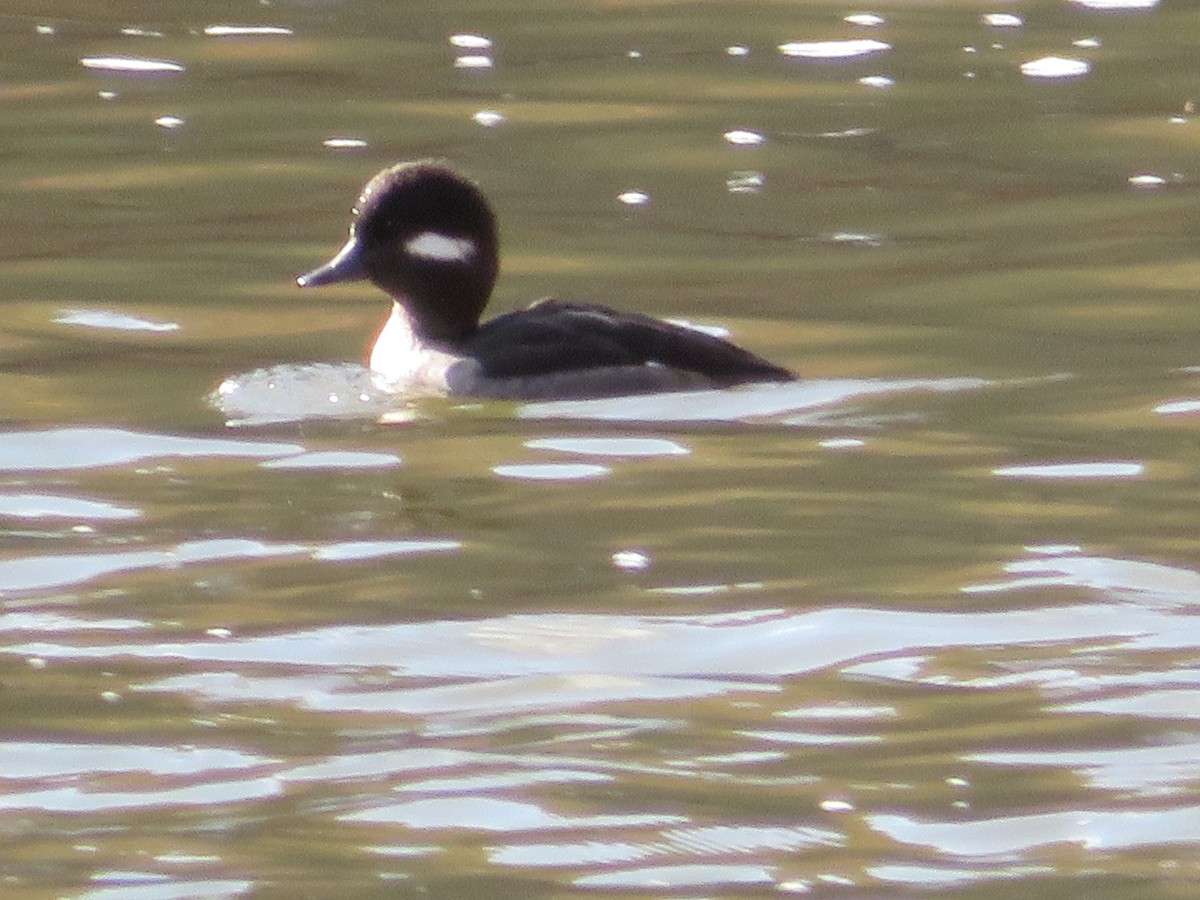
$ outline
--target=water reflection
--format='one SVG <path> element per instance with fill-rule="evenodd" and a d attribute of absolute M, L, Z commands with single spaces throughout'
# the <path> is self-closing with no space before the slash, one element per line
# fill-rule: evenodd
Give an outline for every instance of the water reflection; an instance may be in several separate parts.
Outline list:
<path fill-rule="evenodd" d="M 53 321 L 58 324 L 127 331 L 169 332 L 179 330 L 181 326 L 174 322 L 157 322 L 108 310 L 64 309 Z M 163 127 L 176 127 L 174 124 Z M 182 120 L 178 120 L 178 124 L 182 124 Z"/>
<path fill-rule="evenodd" d="M 189 541 L 168 548 L 113 552 L 82 552 L 34 555 L 0 561 L 0 596 L 10 596 L 83 585 L 94 580 L 119 573 L 129 574 L 147 570 L 172 570 L 184 566 L 281 557 L 306 556 L 316 561 L 356 560 L 455 550 L 462 546 L 455 540 L 388 540 L 342 542 L 316 546 L 293 544 L 277 544 L 245 539 L 228 538 L 202 541 Z"/>
<path fill-rule="evenodd" d="M 856 38 L 852 39 L 820 41 L 797 41 L 780 44 L 778 50 L 785 56 L 806 59 L 849 59 L 874 55 L 891 49 L 891 44 L 874 39 Z"/>
<path fill-rule="evenodd" d="M 738 389 L 593 400 L 536 402 L 523 405 L 516 412 L 521 419 L 564 419 L 657 422 L 753 421 L 768 419 L 784 425 L 814 425 L 852 399 L 884 396 L 889 394 L 916 391 L 968 391 L 986 386 L 987 382 L 981 379 L 962 378 L 958 379 L 883 381 L 853 380 L 803 381 L 782 385 L 754 386 Z"/>
<path fill-rule="evenodd" d="M 140 518 L 143 514 L 140 509 L 119 506 L 111 503 L 83 498 L 58 495 L 23 493 L 2 493 L 0 497 L 0 517 L 35 519 L 51 518 L 75 520 L 123 520 Z"/>
<path fill-rule="evenodd" d="M 120 56 L 106 56 L 104 57 L 85 57 L 80 59 L 80 63 L 84 68 L 126 74 L 140 74 L 179 73 L 185 71 L 185 66 L 177 62 L 140 57 Z"/>
<path fill-rule="evenodd" d="M 987 752 L 971 758 L 976 761 L 1000 766 L 1041 768 L 1047 770 L 1069 768 L 1096 789 L 1117 792 L 1126 797 L 1160 797 L 1176 795 L 1185 790 L 1200 765 L 1194 745 L 1189 741 L 1167 743 L 1163 746 L 1122 748 L 1118 750 L 1099 748 L 1083 750 L 1056 747 L 1052 750 L 1012 750 Z"/>
<path fill-rule="evenodd" d="M 926 822 L 902 816 L 881 814 L 868 817 L 869 824 L 890 838 L 904 844 L 924 846 L 953 857 L 986 857 L 1000 861 L 1014 861 L 1067 845 L 1083 850 L 1110 851 L 1172 842 L 1178 836 L 1197 833 L 1200 823 L 1200 805 L 1170 810 L 1152 811 L 1127 810 L 1112 813 L 1076 810 L 973 822 Z"/>
<path fill-rule="evenodd" d="M 1112 599 L 1167 607 L 1188 608 L 1200 603 L 1200 573 L 1187 569 L 1142 561 L 1110 558 L 1087 554 L 1075 547 L 1029 548 L 1035 552 L 1034 558 L 1015 560 L 1004 565 L 1005 574 L 1020 576 L 991 583 L 972 584 L 961 588 L 966 593 L 991 593 L 1017 591 L 1046 586 L 1088 588 Z"/>
<path fill-rule="evenodd" d="M 1049 56 L 1022 63 L 1020 67 L 1021 72 L 1030 78 L 1041 79 L 1062 79 L 1075 78 L 1088 74 L 1091 68 L 1090 64 L 1084 60 Z"/>
<path fill-rule="evenodd" d="M 203 32 L 206 36 L 221 37 L 270 36 L 289 36 L 294 33 L 292 29 L 287 27 L 271 25 L 210 25 L 205 27 Z"/>
<path fill-rule="evenodd" d="M 539 438 L 525 442 L 525 446 L 531 449 L 550 450 L 567 453 L 608 457 L 651 457 L 688 455 L 691 451 L 677 442 L 663 438 L 643 437 L 563 437 L 559 438 Z"/>
<path fill-rule="evenodd" d="M 91 880 L 96 885 L 111 884 L 116 886 L 91 888 L 78 895 L 80 900 L 189 900 L 194 897 L 217 898 L 232 898 L 244 896 L 254 889 L 254 882 L 247 880 L 221 879 L 206 879 L 193 881 L 186 878 L 179 879 L 157 873 L 142 871 L 110 871 L 97 873 Z M 210 861 L 211 857 L 176 857 L 168 855 L 159 861 L 172 864 L 178 862 L 187 863 Z"/>
<path fill-rule="evenodd" d="M 140 433 L 111 428 L 67 428 L 54 430 L 0 433 L 0 472 L 27 472 L 81 469 L 120 466 L 153 459 L 186 458 L 271 458 L 300 454 L 304 448 L 296 444 L 246 441 Z"/>
<path fill-rule="evenodd" d="M 883 15 L 824 7 L 718 4 L 627 8 L 428 7 L 418 29 L 393 29 L 396 8 L 374 2 L 277 4 L 241 25 L 213 7 L 136 23 L 95 5 L 65 4 L 52 17 L 11 15 L 0 39 L 19 80 L 7 85 L 6 268 L 0 375 L 9 427 L 0 437 L 0 761 L 0 882 L 7 897 L 161 898 L 268 894 L 545 896 L 612 890 L 644 896 L 1131 893 L 1192 896 L 1197 882 L 1197 632 L 1195 306 L 1193 76 L 1195 10 L 1122 0 L 1071 3 L 1052 14 L 895 4 Z M 419 155 L 447 156 L 492 184 L 512 234 L 498 306 L 555 290 L 734 327 L 751 344 L 793 361 L 807 380 L 784 388 L 562 404 L 494 404 L 380 396 L 359 366 L 257 368 L 281 361 L 355 358 L 375 313 L 350 298 L 304 305 L 288 281 L 340 221 L 320 221 L 353 169 Z M 1049 55 L 1079 75 L 1035 80 L 1018 66 Z M 198 398 L 232 372 L 218 403 L 219 419 Z M 817 59 L 786 55 L 793 38 Z M 494 63 L 455 70 L 455 56 Z"/>
<path fill-rule="evenodd" d="M 1145 474 L 1145 466 L 1141 462 L 1083 462 L 1036 464 L 999 467 L 993 470 L 993 474 L 1000 477 L 1026 479 L 1117 479 L 1139 477 Z"/>
<path fill-rule="evenodd" d="M 529 402 L 517 406 L 515 414 L 520 419 L 606 420 L 636 422 L 756 421 L 768 418 L 785 425 L 811 425 L 850 400 L 921 391 L 954 392 L 974 390 L 988 386 L 987 380 L 972 378 L 949 379 L 875 380 L 810 380 L 780 385 L 760 385 L 734 389 L 646 395 L 589 400 Z M 279 365 L 225 379 L 209 399 L 233 427 L 309 420 L 378 418 L 400 423 L 421 415 L 421 399 L 393 394 L 377 386 L 368 370 L 357 364 Z M 484 402 L 486 411 L 510 415 L 511 403 Z M 467 397 L 454 401 L 463 409 L 474 406 Z"/>
<path fill-rule="evenodd" d="M 492 472 L 503 478 L 524 479 L 542 481 L 569 481 L 598 478 L 608 474 L 611 469 L 601 465 L 572 463 L 553 464 L 549 463 L 531 463 L 529 464 L 506 464 L 493 467 Z"/>
<path fill-rule="evenodd" d="M 863 609 L 830 609 L 789 616 L 773 610 L 747 610 L 736 614 L 675 617 L 631 617 L 567 615 L 514 616 L 474 621 L 347 626 L 192 643 L 157 640 L 106 643 L 101 639 L 73 644 L 42 642 L 2 646 L 0 652 L 63 660 L 114 657 L 296 666 L 305 671 L 386 668 L 406 679 L 444 678 L 535 679 L 511 696 L 522 708 L 577 704 L 587 694 L 599 699 L 664 696 L 705 696 L 715 692 L 777 690 L 742 680 L 721 682 L 721 677 L 749 678 L 795 676 L 834 666 L 891 678 L 918 678 L 924 651 L 1112 641 L 1131 647 L 1180 646 L 1195 638 L 1189 622 L 1162 610 L 1113 604 L 1094 604 L 1042 611 L 1032 627 L 1026 610 L 989 613 L 913 613 Z M 293 700 L 324 709 L 414 712 L 474 710 L 492 717 L 504 715 L 493 694 L 507 692 L 500 681 L 380 692 L 377 680 L 367 677 L 364 691 L 346 691 L 351 683 L 340 677 L 332 694 L 311 687 L 302 674 L 294 678 Z M 259 677 L 198 677 L 146 685 L 142 689 L 194 690 L 213 700 L 251 697 Z M 281 677 L 268 679 L 268 695 L 278 699 L 287 681 Z M 454 549 L 415 541 L 400 550 Z"/>
<path fill-rule="evenodd" d="M 865 826 L 890 845 L 893 859 L 931 850 L 946 860 L 987 860 L 988 868 L 944 867 L 949 882 L 979 880 L 1038 867 L 1048 849 L 1063 845 L 1109 852 L 1168 843 L 1200 826 L 1196 807 L 1180 803 L 1195 765 L 1187 742 L 1121 752 L 1005 750 L 999 732 L 994 747 L 940 760 L 933 768 L 954 814 L 917 816 L 872 809 L 871 794 L 839 793 L 833 771 L 809 772 L 796 754 L 824 754 L 837 745 L 861 773 L 877 753 L 896 754 L 888 734 L 906 720 L 901 704 L 813 702 L 802 694 L 822 690 L 818 673 L 832 668 L 851 678 L 894 678 L 986 693 L 1011 690 L 1012 681 L 949 676 L 965 652 L 989 668 L 1021 645 L 1040 649 L 1041 663 L 1022 678 L 1062 703 L 1094 694 L 1098 680 L 1064 675 L 1079 642 L 1117 643 L 1179 632 L 1180 618 L 1151 608 L 1104 604 L 1052 610 L 946 614 L 832 608 L 798 615 L 765 609 L 729 615 L 661 617 L 520 616 L 472 621 L 329 628 L 213 641 L 113 640 L 111 632 L 87 627 L 72 641 L 5 644 L 1 652 L 46 660 L 51 670 L 85 661 L 141 660 L 176 673 L 134 679 L 123 702 L 147 695 L 187 697 L 230 716 L 239 706 L 282 719 L 287 707 L 367 725 L 364 714 L 391 730 L 398 715 L 414 736 L 437 745 L 368 749 L 372 741 L 300 763 L 229 747 L 73 744 L 46 755 L 44 742 L 12 742 L 0 748 L 14 763 L 2 809 L 89 815 L 135 809 L 184 809 L 200 804 L 248 807 L 316 788 L 328 794 L 323 815 L 357 832 L 365 850 L 388 860 L 436 856 L 451 833 L 482 834 L 491 866 L 555 870 L 577 885 L 630 887 L 767 884 L 858 884 L 856 878 L 820 867 L 820 851 L 846 846 L 851 830 Z M 992 815 L 970 802 L 989 769 L 1078 771 L 1098 789 L 1145 792 L 1163 807 Z M 663 788 L 696 781 L 755 800 L 748 808 L 772 809 L 771 796 L 787 795 L 788 823 L 767 814 L 707 823 L 692 814 L 670 814 L 612 794 L 632 781 Z M 775 728 L 737 727 L 725 754 L 685 748 L 644 759 L 633 751 L 650 735 L 674 733 L 723 697 L 726 716 L 770 702 Z M 922 869 L 899 864 L 873 866 L 873 878 L 905 884 Z M 501 734 L 518 743 L 513 752 L 468 750 L 481 736 Z M 145 786 L 134 791 L 111 780 L 122 773 L 140 773 Z M 639 704 L 669 702 L 643 709 L 675 710 L 675 717 L 638 714 Z M 797 677 L 812 679 L 800 694 L 788 682 Z M 974 777 L 945 776 L 966 768 Z M 80 783 L 55 787 L 66 776 Z"/>

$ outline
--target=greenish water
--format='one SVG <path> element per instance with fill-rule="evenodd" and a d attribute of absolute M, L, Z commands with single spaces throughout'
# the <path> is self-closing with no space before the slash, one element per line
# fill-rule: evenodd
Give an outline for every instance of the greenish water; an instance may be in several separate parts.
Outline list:
<path fill-rule="evenodd" d="M 1195 37 L 1200 15 L 1187 4 L 1108 12 L 1073 4 L 883 4 L 877 26 L 843 21 L 861 9 L 809 3 L 289 3 L 99 4 L 10 2 L 0 20 L 5 178 L 0 181 L 0 398 L 0 892 L 6 897 L 559 896 L 1195 896 L 1200 825 L 1198 369 Z M 387 304 L 366 285 L 300 293 L 292 280 L 338 247 L 357 188 L 385 163 L 424 156 L 444 157 L 474 174 L 497 206 L 505 249 L 495 313 L 552 293 L 727 328 L 740 343 L 805 375 L 797 386 L 580 404 L 475 404 L 430 400 L 331 418 L 328 385 L 352 379 Z M 247 382 L 279 422 L 228 426 L 208 394 L 228 378 Z M 891 45 L 844 61 L 786 56 L 780 44 L 855 39 Z M 1033 78 L 1020 65 L 1050 56 L 1089 64 L 1073 78 Z M 111 57 L 170 62 L 179 70 L 131 74 Z M 218 35 L 206 27 L 276 25 L 281 33 Z M 491 47 L 454 47 L 451 35 L 485 35 Z M 1022 16 L 1020 25 L 983 25 L 994 11 Z"/>

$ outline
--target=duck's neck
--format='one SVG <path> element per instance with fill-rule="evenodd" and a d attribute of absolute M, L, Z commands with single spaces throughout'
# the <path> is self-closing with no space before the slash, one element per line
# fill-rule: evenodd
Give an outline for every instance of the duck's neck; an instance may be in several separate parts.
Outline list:
<path fill-rule="evenodd" d="M 377 336 L 369 354 L 368 368 L 391 388 L 402 389 L 446 391 L 447 370 L 462 359 L 452 343 L 429 339 L 423 336 L 415 326 L 413 317 L 402 302 L 394 302 L 391 312 Z"/>
<path fill-rule="evenodd" d="M 420 352 L 426 345 L 415 331 L 411 317 L 402 304 L 393 301 L 392 311 L 377 336 L 370 352 L 368 363 L 370 369 L 390 381 L 409 379 L 421 366 Z"/>

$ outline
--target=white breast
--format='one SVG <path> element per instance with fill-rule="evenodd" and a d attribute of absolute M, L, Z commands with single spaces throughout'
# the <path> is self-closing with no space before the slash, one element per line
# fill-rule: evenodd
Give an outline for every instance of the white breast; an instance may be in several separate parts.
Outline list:
<path fill-rule="evenodd" d="M 399 303 L 394 303 L 390 314 L 374 343 L 367 364 L 382 388 L 394 391 L 431 391 L 442 393 L 447 391 L 446 373 L 451 366 L 460 361 L 461 357 L 427 345 L 415 335 L 406 311 Z"/>

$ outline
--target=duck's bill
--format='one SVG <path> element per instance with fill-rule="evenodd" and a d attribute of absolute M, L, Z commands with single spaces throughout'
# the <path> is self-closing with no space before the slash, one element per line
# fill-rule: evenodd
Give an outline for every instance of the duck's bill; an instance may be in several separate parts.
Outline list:
<path fill-rule="evenodd" d="M 351 235 L 345 244 L 329 262 L 297 278 L 297 284 L 301 287 L 315 286 L 366 279 L 368 276 L 363 264 L 361 246 L 355 236 Z"/>

